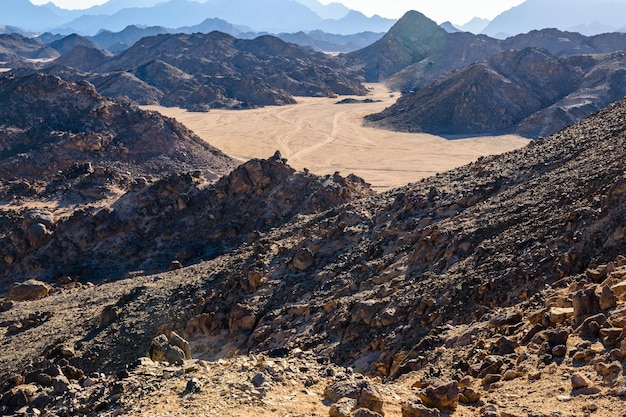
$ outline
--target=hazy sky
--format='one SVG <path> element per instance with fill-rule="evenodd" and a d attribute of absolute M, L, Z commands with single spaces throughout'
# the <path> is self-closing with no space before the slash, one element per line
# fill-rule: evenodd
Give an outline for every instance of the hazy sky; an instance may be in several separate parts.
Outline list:
<path fill-rule="evenodd" d="M 400 18 L 407 10 L 418 10 L 430 18 L 440 23 L 448 20 L 457 24 L 464 24 L 473 17 L 479 17 L 491 19 L 514 6 L 520 4 L 525 0 L 400 0 L 319 0 L 325 4 L 336 2 L 343 3 L 349 8 L 360 11 L 369 16 L 375 14 L 391 18 Z M 52 0 L 53 3 L 60 7 L 75 9 L 83 9 L 106 2 L 106 0 Z M 35 4 L 42 4 L 51 0 L 30 0 Z"/>

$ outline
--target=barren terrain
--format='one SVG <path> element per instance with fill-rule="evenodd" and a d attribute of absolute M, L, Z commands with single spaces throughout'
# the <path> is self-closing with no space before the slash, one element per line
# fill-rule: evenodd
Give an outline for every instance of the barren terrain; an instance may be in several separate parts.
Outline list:
<path fill-rule="evenodd" d="M 381 111 L 394 103 L 397 97 L 393 97 L 382 84 L 368 84 L 372 94 L 366 97 L 375 102 L 363 102 L 363 97 L 354 97 L 357 102 L 352 104 L 335 104 L 347 97 L 342 96 L 336 99 L 322 98 L 297 97 L 298 104 L 278 107 L 274 106 L 242 111 L 212 110 L 207 113 L 196 113 L 177 108 L 150 106 L 146 108 L 158 111 L 167 116 L 175 118 L 211 144 L 233 157 L 245 161 L 254 158 L 265 158 L 279 150 L 292 167 L 301 170 L 305 168 L 318 175 L 332 174 L 337 171 L 344 175 L 352 173 L 365 179 L 377 191 L 388 190 L 472 162 L 481 156 L 499 154 L 525 146 L 529 140 L 515 135 L 465 138 L 452 140 L 427 134 L 417 134 L 396 132 L 364 126 L 362 120 L 365 115 Z"/>

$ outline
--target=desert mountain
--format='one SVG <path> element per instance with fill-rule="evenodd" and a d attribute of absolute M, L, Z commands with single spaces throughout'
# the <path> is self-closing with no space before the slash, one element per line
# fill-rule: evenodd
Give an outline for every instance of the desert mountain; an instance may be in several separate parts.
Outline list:
<path fill-rule="evenodd" d="M 366 117 L 376 124 L 403 131 L 458 135 L 486 133 L 516 133 L 535 138 L 553 133 L 579 120 L 626 95 L 626 88 L 623 83 L 626 72 L 623 62 L 624 52 L 583 58 L 578 57 L 558 58 L 543 50 L 527 48 L 502 52 L 484 61 L 453 73 L 413 93 L 403 95 L 397 103 L 378 114 Z"/>
<path fill-rule="evenodd" d="M 416 11 L 410 11 L 405 14 L 382 38 L 371 45 L 360 50 L 346 55 L 347 61 L 362 65 L 366 80 L 371 82 L 375 82 L 383 80 L 412 64 L 420 61 L 437 51 L 444 48 L 448 33 L 433 21 Z"/>
<path fill-rule="evenodd" d="M 129 48 L 142 38 L 162 34 L 174 34 L 183 33 L 188 34 L 199 33 L 207 33 L 218 31 L 242 39 L 252 39 L 264 35 L 253 31 L 249 28 L 237 27 L 223 20 L 211 18 L 204 21 L 197 25 L 172 29 L 158 26 L 141 28 L 134 25 L 129 26 L 119 32 L 114 32 L 103 30 L 95 36 L 89 38 L 103 48 L 113 53 L 119 53 Z M 282 33 L 274 35 L 286 42 L 293 43 L 314 50 L 322 52 L 348 52 L 357 50 L 369 45 L 382 37 L 384 33 L 370 32 L 365 32 L 348 35 L 340 35 L 327 33 L 321 30 L 315 30 L 307 32 L 301 31 L 294 33 Z"/>
<path fill-rule="evenodd" d="M 51 10 L 45 7 L 33 5 L 29 0 L 4 0 L 2 6 L 3 11 L 0 17 L 0 24 L 16 26 L 26 30 L 35 31 L 52 27 L 59 24 L 60 17 Z"/>
<path fill-rule="evenodd" d="M 128 188 L 139 176 L 159 177 L 169 173 L 198 169 L 207 179 L 214 179 L 233 168 L 232 159 L 208 145 L 175 121 L 99 95 L 93 86 L 85 82 L 69 83 L 50 75 L 34 75 L 23 77 L 9 75 L 0 79 L 0 178 L 2 182 L 2 199 L 23 194 L 42 194 L 51 196 L 58 192 L 61 199 L 72 199 L 64 194 L 65 189 L 81 201 L 92 197 L 87 190 L 83 196 L 80 191 L 93 185 L 90 181 L 103 182 L 102 189 L 106 197 L 108 175 L 118 179 L 122 177 L 124 185 L 109 184 L 110 187 Z M 42 182 L 50 187 L 44 189 L 37 188 Z M 22 194 L 16 190 L 25 190 Z"/>
<path fill-rule="evenodd" d="M 626 13 L 626 2 L 622 0 L 552 0 L 548 2 L 539 0 L 526 0 L 521 4 L 506 11 L 495 18 L 483 29 L 482 33 L 493 37 L 504 38 L 521 33 L 548 28 L 556 28 L 566 31 L 578 32 L 587 35 L 593 35 L 610 32 L 624 31 L 626 27 L 622 18 Z"/>
<path fill-rule="evenodd" d="M 69 52 L 73 49 L 80 46 L 81 47 L 95 49 L 100 49 L 100 47 L 93 41 L 85 37 L 73 34 L 52 42 L 48 46 L 57 51 L 62 55 L 63 55 Z"/>
<path fill-rule="evenodd" d="M 503 40 L 499 40 L 466 32 L 448 33 L 418 12 L 409 12 L 381 40 L 359 51 L 343 55 L 350 65 L 361 70 L 366 80 L 383 81 L 390 87 L 408 93 L 395 105 L 378 115 L 372 115 L 369 119 L 389 128 L 413 132 L 427 132 L 439 134 L 458 134 L 516 132 L 532 137 L 551 134 L 622 97 L 626 92 L 619 84 L 624 66 L 618 59 L 626 45 L 626 34 L 613 33 L 587 37 L 579 34 L 551 29 L 531 32 Z M 567 71 L 548 69 L 557 60 L 559 68 L 569 67 Z M 536 53 L 528 53 L 528 47 L 535 48 Z"/>
<path fill-rule="evenodd" d="M 366 90 L 357 80 L 356 74 L 345 68 L 338 58 L 309 50 L 268 35 L 249 40 L 237 39 L 229 35 L 218 32 L 207 34 L 169 34 L 143 38 L 132 47 L 117 56 L 107 59 L 97 67 L 82 62 L 72 55 L 87 53 L 84 49 L 72 52 L 49 65 L 46 70 L 72 81 L 85 79 L 93 83 L 102 94 L 115 97 L 125 96 L 139 103 L 148 104 L 160 103 L 167 106 L 178 106 L 195 109 L 204 109 L 220 107 L 237 108 L 256 106 L 289 104 L 294 102 L 293 96 L 326 96 L 330 91 L 342 94 L 365 94 Z M 125 75 L 125 79 L 134 83 L 113 84 L 114 74 L 132 74 L 130 78 Z M 146 91 L 145 86 L 156 90 L 156 94 L 143 95 Z M 77 64 L 75 69 L 68 68 L 73 62 Z"/>
<path fill-rule="evenodd" d="M 616 52 L 626 48 L 626 34 L 618 33 L 609 33 L 588 37 L 576 33 L 550 29 L 533 31 L 502 40 L 466 32 L 449 33 L 419 12 L 409 11 L 380 40 L 365 48 L 345 55 L 347 62 L 351 65 L 360 68 L 368 81 L 387 83 L 390 87 L 404 91 L 423 87 L 453 71 L 484 60 L 509 49 L 522 49 L 528 47 L 543 48 L 557 57 Z"/>
<path fill-rule="evenodd" d="M 545 415 L 546 410 L 598 410 L 609 417 L 621 416 L 624 392 L 626 239 L 624 232 L 626 132 L 626 101 L 620 101 L 555 135 L 532 143 L 522 150 L 491 157 L 381 195 L 370 195 L 359 180 L 294 173 L 279 156 L 247 163 L 213 186 L 199 187 L 193 176 L 176 175 L 129 193 L 107 210 L 84 210 L 67 219 L 29 212 L 3 216 L 3 253 L 14 253 L 2 271 L 28 271 L 42 277 L 54 270 L 52 282 L 30 284 L 36 301 L 7 301 L 0 316 L 4 331 L 2 363 L 2 412 L 24 407 L 46 407 L 58 414 L 71 405 L 93 413 L 131 408 L 135 401 L 159 401 L 153 389 L 168 380 L 177 384 L 169 394 L 176 407 L 196 407 L 193 398 L 223 383 L 223 392 L 235 392 L 222 405 L 236 400 L 264 411 L 262 399 L 281 388 L 283 401 L 272 402 L 277 415 L 296 381 L 303 384 L 309 402 L 348 408 L 347 416 L 361 406 L 379 414 L 401 400 L 395 415 L 476 414 L 478 407 L 514 415 Z M 198 256 L 216 257 L 186 268 L 143 277 L 141 269 L 123 281 L 85 283 L 92 267 L 109 249 L 120 265 L 139 265 Z M 58 243 L 88 268 L 63 270 L 65 263 L 51 262 L 58 254 Z M 208 376 L 211 369 L 224 365 L 234 355 L 243 355 L 232 373 Z M 49 233 L 31 243 L 23 234 L 33 224 L 43 224 Z M 82 247 L 93 247 L 97 238 L 103 242 L 90 260 L 80 256 Z M 136 246 L 127 243 L 127 227 L 138 228 Z M 234 245 L 223 252 L 217 241 Z M 360 371 L 381 378 L 377 381 L 360 375 Z M 339 399 L 354 395 L 354 402 Z M 190 239 L 177 240 L 188 232 Z"/>
<path fill-rule="evenodd" d="M 462 25 L 455 26 L 460 30 L 477 34 L 481 33 L 490 22 L 490 20 L 475 17 L 466 23 Z"/>
<path fill-rule="evenodd" d="M 56 58 L 60 56 L 58 52 L 52 48 L 36 40 L 14 33 L 10 34 L 0 34 L 0 61 L 7 62 L 26 60 L 47 59 Z"/>
<path fill-rule="evenodd" d="M 267 0 L 261 1 L 239 0 L 212 0 L 204 2 L 185 0 L 170 0 L 156 3 L 149 6 L 135 6 L 131 4 L 111 14 L 114 9 L 94 8 L 84 11 L 82 15 L 62 25 L 58 25 L 58 29 L 75 31 L 82 34 L 93 35 L 99 30 L 119 31 L 130 25 L 174 27 L 193 26 L 208 18 L 217 18 L 230 22 L 235 25 L 249 27 L 258 32 L 264 31 L 274 33 L 319 30 L 340 34 L 351 34 L 366 31 L 385 32 L 395 21 L 377 16 L 369 18 L 358 12 L 347 10 L 343 13 L 330 12 L 336 18 L 323 18 L 301 2 L 290 0 Z M 336 6 L 324 6 L 318 3 L 319 8 L 330 10 Z"/>

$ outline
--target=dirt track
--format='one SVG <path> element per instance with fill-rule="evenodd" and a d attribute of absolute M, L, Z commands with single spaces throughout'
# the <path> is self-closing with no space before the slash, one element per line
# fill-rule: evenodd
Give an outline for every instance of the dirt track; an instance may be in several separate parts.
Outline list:
<path fill-rule="evenodd" d="M 173 117 L 194 131 L 201 137 L 233 157 L 246 161 L 252 158 L 268 158 L 278 149 L 295 169 L 307 168 L 318 175 L 331 174 L 338 170 L 343 176 L 353 173 L 363 178 L 379 191 L 397 187 L 470 162 L 483 155 L 498 154 L 525 146 L 529 140 L 516 136 L 483 137 L 451 140 L 427 134 L 412 134 L 395 132 L 363 126 L 362 119 L 364 115 L 377 112 L 392 104 L 395 100 L 381 84 L 369 85 L 373 93 L 366 98 L 382 101 L 372 103 L 334 104 L 347 97 L 336 99 L 299 97 L 297 105 L 281 107 L 268 107 L 242 111 L 212 110 L 208 113 L 189 113 L 182 109 L 151 106 L 147 108 L 159 111 L 166 116 Z"/>

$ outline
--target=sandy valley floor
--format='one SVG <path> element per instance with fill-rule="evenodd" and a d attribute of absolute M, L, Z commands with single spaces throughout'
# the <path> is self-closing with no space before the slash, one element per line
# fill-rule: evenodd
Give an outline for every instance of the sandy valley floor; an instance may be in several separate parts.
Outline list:
<path fill-rule="evenodd" d="M 291 165 L 297 169 L 307 168 L 316 174 L 325 175 L 339 171 L 343 176 L 353 173 L 363 178 L 379 191 L 403 185 L 470 162 L 481 156 L 501 153 L 523 147 L 529 141 L 518 136 L 485 137 L 449 140 L 434 135 L 400 133 L 363 126 L 362 117 L 368 114 L 378 112 L 394 103 L 396 99 L 389 94 L 383 85 L 370 85 L 372 93 L 368 98 L 382 101 L 373 103 L 335 104 L 346 96 L 338 99 L 300 97 L 296 105 L 280 107 L 268 107 L 244 111 L 212 110 L 207 113 L 191 113 L 181 109 L 150 106 L 146 108 L 159 111 L 164 115 L 175 118 L 208 142 L 234 157 L 246 161 L 252 158 L 268 158 L 278 149 Z M 365 97 L 354 97 L 361 100 Z"/>

